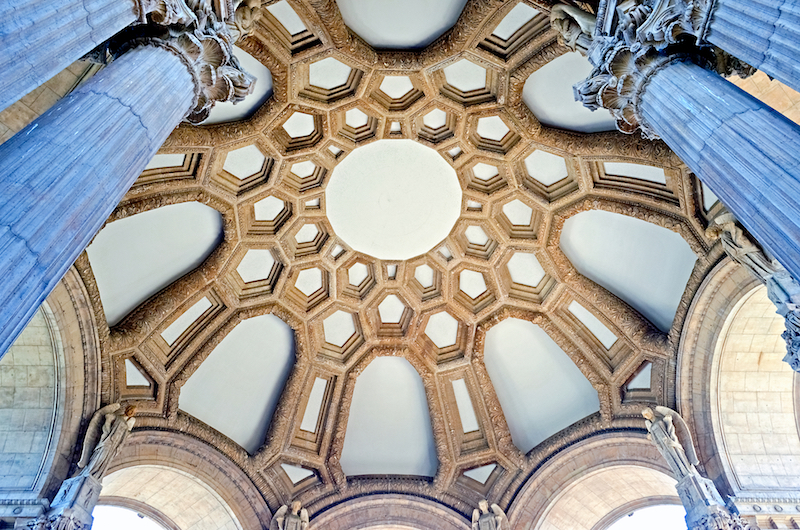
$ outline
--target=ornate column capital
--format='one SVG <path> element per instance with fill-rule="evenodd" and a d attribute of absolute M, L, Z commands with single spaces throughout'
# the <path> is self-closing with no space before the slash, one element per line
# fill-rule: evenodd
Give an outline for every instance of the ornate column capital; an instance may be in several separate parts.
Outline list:
<path fill-rule="evenodd" d="M 177 56 L 186 67 L 192 77 L 195 88 L 193 106 L 187 112 L 185 120 L 194 124 L 200 123 L 207 118 L 211 108 L 218 102 L 240 102 L 254 90 L 255 78 L 244 70 L 233 53 L 233 43 L 248 34 L 260 14 L 260 0 L 234 0 L 228 5 L 227 0 L 214 0 L 213 6 L 206 0 L 138 0 L 146 24 L 131 26 L 92 52 L 91 59 L 97 62 L 108 63 L 132 48 L 140 46 L 154 46 L 164 49 Z"/>
<path fill-rule="evenodd" d="M 616 119 L 619 131 L 630 134 L 639 129 L 645 137 L 654 139 L 659 137 L 639 113 L 639 100 L 652 76 L 662 69 L 677 62 L 689 61 L 724 75 L 736 73 L 745 77 L 753 73 L 753 69 L 719 49 L 704 43 L 704 38 L 715 0 L 601 0 L 597 16 L 569 6 L 555 6 L 551 12 L 551 26 L 559 32 L 562 44 L 585 55 L 595 67 L 589 78 L 574 86 L 575 99 L 592 110 L 607 108 Z"/>

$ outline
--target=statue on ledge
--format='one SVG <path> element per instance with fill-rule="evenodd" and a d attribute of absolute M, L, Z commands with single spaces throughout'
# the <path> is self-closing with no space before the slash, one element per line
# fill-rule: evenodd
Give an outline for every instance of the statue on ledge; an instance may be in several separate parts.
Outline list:
<path fill-rule="evenodd" d="M 510 530 L 511 527 L 507 517 L 501 508 L 496 504 L 489 505 L 488 501 L 484 499 L 479 502 L 478 508 L 473 511 L 472 522 L 472 530 Z"/>
<path fill-rule="evenodd" d="M 302 504 L 298 501 L 294 501 L 291 505 L 291 512 L 287 505 L 284 505 L 275 512 L 270 525 L 270 530 L 307 530 L 309 525 L 309 518 L 307 510 L 302 508 Z"/>
<path fill-rule="evenodd" d="M 88 475 L 100 481 L 113 458 L 130 433 L 135 423 L 135 406 L 128 406 L 121 412 L 121 403 L 113 403 L 98 410 L 91 419 L 84 440 L 83 448 L 80 460 L 77 465 L 80 470 L 79 476 Z"/>

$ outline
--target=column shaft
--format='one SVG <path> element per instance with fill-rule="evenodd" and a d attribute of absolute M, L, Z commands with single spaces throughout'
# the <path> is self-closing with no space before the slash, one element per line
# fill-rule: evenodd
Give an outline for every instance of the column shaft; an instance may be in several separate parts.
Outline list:
<path fill-rule="evenodd" d="M 187 113 L 193 103 L 195 84 L 187 67 L 173 52 L 154 46 L 143 46 L 124 54 L 78 90 L 68 96 L 0 147 L 0 279 L 0 357 L 4 354 L 38 307 L 93 237 L 169 134 Z"/>
<path fill-rule="evenodd" d="M 679 62 L 664 68 L 653 75 L 641 96 L 639 111 L 646 122 L 718 197 L 757 240 L 768 249 L 795 278 L 800 278 L 800 217 L 797 212 L 800 201 L 800 127 L 714 73 L 688 62 Z"/>
<path fill-rule="evenodd" d="M 4 73 L 0 80 L 0 111 L 5 108 L 58 73 L 85 54 L 138 19 L 133 0 L 1 0 L 0 5 L 0 70 Z"/>
<path fill-rule="evenodd" d="M 800 39 L 800 0 L 716 0 L 715 6 L 708 32 L 705 38 L 709 42 L 795 89 L 800 91 L 800 55 L 797 50 Z"/>

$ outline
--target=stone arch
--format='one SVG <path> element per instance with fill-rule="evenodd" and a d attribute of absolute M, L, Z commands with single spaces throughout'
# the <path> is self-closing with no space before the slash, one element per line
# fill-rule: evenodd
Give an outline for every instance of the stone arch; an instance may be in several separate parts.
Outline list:
<path fill-rule="evenodd" d="M 359 529 L 386 530 L 469 530 L 470 524 L 465 518 L 454 511 L 432 500 L 407 495 L 393 494 L 380 494 L 348 500 L 314 516 L 311 521 L 310 530 L 355 530 Z"/>
<path fill-rule="evenodd" d="M 602 474 L 616 472 L 613 478 L 634 476 L 642 485 L 651 481 L 659 481 L 651 488 L 646 490 L 643 495 L 630 491 L 625 495 L 604 499 L 601 494 L 594 512 L 582 522 L 588 530 L 609 519 L 620 510 L 637 503 L 643 503 L 640 507 L 656 504 L 664 504 L 663 499 L 668 498 L 677 503 L 677 494 L 674 489 L 674 479 L 658 451 L 646 438 L 644 430 L 627 429 L 622 432 L 607 432 L 582 440 L 563 450 L 534 471 L 520 489 L 507 513 L 513 528 L 529 530 L 560 527 L 553 522 L 558 518 L 557 512 L 569 506 L 571 501 L 581 488 L 593 489 L 596 485 L 586 481 L 609 479 Z"/>
<path fill-rule="evenodd" d="M 203 442 L 180 433 L 164 431 L 138 430 L 132 433 L 113 461 L 108 474 L 138 466 L 155 466 L 168 469 L 192 477 L 213 491 L 231 511 L 242 528 L 268 528 L 271 517 L 271 512 L 264 498 L 247 474 L 238 466 L 214 448 Z"/>
<path fill-rule="evenodd" d="M 707 477 L 715 482 L 722 495 L 734 493 L 725 470 L 714 438 L 712 398 L 716 393 L 712 385 L 711 376 L 716 347 L 722 333 L 724 323 L 738 302 L 760 284 L 744 268 L 726 258 L 718 263 L 702 282 L 688 310 L 679 342 L 677 361 L 676 401 L 678 410 L 687 422 L 693 434 L 701 469 Z"/>

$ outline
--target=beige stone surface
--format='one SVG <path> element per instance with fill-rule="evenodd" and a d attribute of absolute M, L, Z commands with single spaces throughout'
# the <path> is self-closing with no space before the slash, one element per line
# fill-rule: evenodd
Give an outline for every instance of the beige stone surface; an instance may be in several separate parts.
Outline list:
<path fill-rule="evenodd" d="M 764 72 L 758 71 L 750 78 L 742 79 L 736 76 L 729 79 L 745 91 L 783 114 L 788 118 L 796 123 L 800 123 L 800 94 L 796 91 L 777 80 L 771 80 Z"/>
<path fill-rule="evenodd" d="M 775 307 L 767 297 L 766 288 L 759 288 L 747 297 L 739 308 L 729 317 L 727 334 L 720 339 L 721 356 L 719 364 L 717 401 L 719 422 L 715 427 L 722 436 L 718 441 L 742 489 L 795 489 L 800 487 L 800 447 L 793 394 L 795 373 L 781 360 L 785 354 L 785 344 L 780 334 L 784 328 L 783 319 L 775 313 Z"/>
<path fill-rule="evenodd" d="M 143 465 L 123 469 L 112 473 L 104 478 L 102 495 L 134 499 L 149 505 L 167 516 L 183 530 L 242 530 L 241 526 L 230 508 L 215 491 L 197 478 L 178 470 L 156 465 Z"/>
<path fill-rule="evenodd" d="M 675 480 L 665 474 L 655 470 L 636 466 L 626 466 L 622 465 L 599 470 L 576 481 L 565 490 L 545 514 L 536 530 L 589 530 L 610 513 L 626 505 L 649 498 L 668 496 L 678 498 L 675 489 Z"/>
<path fill-rule="evenodd" d="M 35 485 L 47 449 L 53 423 L 56 390 L 55 359 L 51 334 L 40 309 L 6 355 L 0 361 L 0 492 L 4 489 L 29 489 Z"/>
<path fill-rule="evenodd" d="M 0 112 L 0 143 L 3 143 L 46 111 L 60 99 L 73 90 L 97 71 L 98 66 L 84 61 L 77 61 L 46 82 L 23 97 L 15 103 Z"/>

